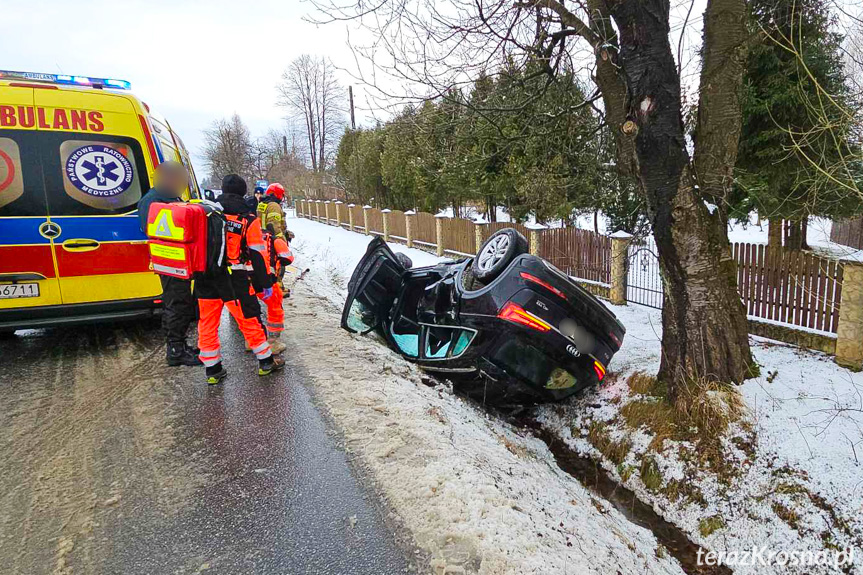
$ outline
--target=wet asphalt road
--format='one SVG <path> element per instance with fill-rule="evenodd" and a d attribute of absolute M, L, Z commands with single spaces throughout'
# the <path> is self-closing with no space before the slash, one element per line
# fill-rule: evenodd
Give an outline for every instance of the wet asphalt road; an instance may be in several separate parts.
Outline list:
<path fill-rule="evenodd" d="M 149 323 L 143 326 L 121 325 L 40 331 L 0 343 L 0 559 L 3 573 L 232 573 L 389 574 L 407 571 L 410 550 L 397 539 L 397 529 L 384 518 L 386 512 L 353 469 L 305 386 L 303 370 L 286 354 L 288 369 L 267 379 L 255 375 L 255 359 L 242 351 L 242 341 L 236 328 L 228 328 L 223 353 L 230 375 L 222 386 L 210 387 L 202 382 L 202 368 L 165 368 L 158 327 Z"/>

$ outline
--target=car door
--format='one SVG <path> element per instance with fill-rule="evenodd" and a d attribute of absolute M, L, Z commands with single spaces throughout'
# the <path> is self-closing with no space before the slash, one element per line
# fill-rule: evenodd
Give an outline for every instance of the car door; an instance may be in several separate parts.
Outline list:
<path fill-rule="evenodd" d="M 0 310 L 61 304 L 59 285 L 53 253 L 53 240 L 56 230 L 50 221 L 38 154 L 28 153 L 34 132 L 30 121 L 33 117 L 33 88 L 0 86 L 0 157 Z"/>
<path fill-rule="evenodd" d="M 401 289 L 405 268 L 398 260 L 383 240 L 376 236 L 370 243 L 365 254 L 356 267 L 348 284 L 348 294 L 342 314 L 341 327 L 353 333 L 366 333 L 387 324 L 389 312 Z"/>

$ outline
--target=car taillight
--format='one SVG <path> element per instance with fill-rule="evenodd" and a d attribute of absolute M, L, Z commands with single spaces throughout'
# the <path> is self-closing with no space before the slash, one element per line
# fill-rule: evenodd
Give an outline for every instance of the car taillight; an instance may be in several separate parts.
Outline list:
<path fill-rule="evenodd" d="M 617 345 L 619 349 L 622 345 L 620 340 L 615 334 L 610 332 L 609 334 L 610 338 L 614 341 L 616 345 Z"/>
<path fill-rule="evenodd" d="M 498 315 L 499 318 L 534 329 L 539 331 L 546 332 L 551 330 L 551 326 L 543 320 L 528 312 L 513 302 L 508 302 L 501 310 Z"/>
<path fill-rule="evenodd" d="M 604 367 L 600 362 L 595 360 L 593 366 L 595 372 L 600 382 L 602 381 L 605 375 L 606 371 Z"/>
<path fill-rule="evenodd" d="M 546 282 L 530 274 L 525 272 L 521 272 L 520 276 L 524 279 L 538 284 L 559 296 L 560 297 L 565 300 L 567 299 L 565 295 L 562 291 L 558 289 Z"/>

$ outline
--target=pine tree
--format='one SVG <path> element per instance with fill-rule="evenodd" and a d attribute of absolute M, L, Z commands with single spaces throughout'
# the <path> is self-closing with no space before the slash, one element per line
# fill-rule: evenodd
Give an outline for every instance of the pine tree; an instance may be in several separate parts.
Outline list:
<path fill-rule="evenodd" d="M 836 132 L 819 131 L 822 120 L 816 117 L 815 106 L 818 100 L 818 86 L 838 99 L 846 98 L 848 93 L 840 48 L 842 36 L 832 31 L 832 20 L 826 0 L 753 0 L 749 3 L 751 40 L 744 80 L 743 124 L 736 166 L 736 189 L 732 201 L 733 215 L 744 218 L 752 209 L 770 220 L 770 244 L 781 243 L 784 234 L 786 247 L 806 248 L 805 223 L 809 215 L 834 216 L 855 208 L 859 200 L 830 187 L 815 185 L 810 172 L 812 166 L 803 156 L 816 157 L 839 153 L 847 144 L 835 146 Z M 793 44 L 800 56 L 787 49 Z M 782 220 L 791 224 L 783 231 Z M 848 133 L 840 134 L 840 138 L 848 138 Z M 803 138 L 791 135 L 808 134 Z"/>

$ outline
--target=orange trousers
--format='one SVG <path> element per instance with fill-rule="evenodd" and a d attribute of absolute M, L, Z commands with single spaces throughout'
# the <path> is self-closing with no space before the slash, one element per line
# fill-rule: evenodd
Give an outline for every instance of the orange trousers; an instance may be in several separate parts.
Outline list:
<path fill-rule="evenodd" d="M 273 285 L 273 294 L 268 298 L 264 298 L 262 294 L 258 294 L 259 299 L 265 303 L 267 311 L 266 318 L 266 329 L 270 337 L 279 337 L 284 330 L 284 323 L 285 317 L 283 305 L 283 292 L 279 281 Z"/>
<path fill-rule="evenodd" d="M 225 302 L 221 299 L 199 299 L 198 344 L 200 351 L 199 358 L 206 367 L 214 366 L 221 361 L 219 333 L 218 332 L 223 308 L 227 307 L 230 314 L 238 324 L 248 346 L 255 354 L 258 359 L 265 359 L 272 355 L 271 347 L 267 341 L 267 337 L 258 318 L 245 318 L 238 300 Z"/>

